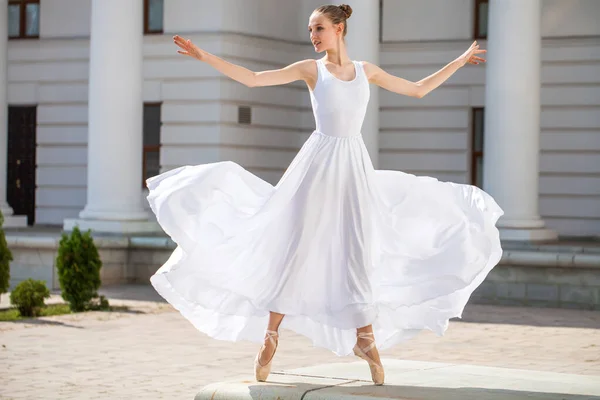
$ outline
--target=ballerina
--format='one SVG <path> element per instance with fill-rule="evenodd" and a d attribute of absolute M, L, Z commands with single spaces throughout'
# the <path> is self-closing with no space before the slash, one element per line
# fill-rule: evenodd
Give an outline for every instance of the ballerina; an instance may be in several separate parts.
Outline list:
<path fill-rule="evenodd" d="M 460 316 L 470 296 L 499 261 L 502 253 L 496 222 L 504 212 L 487 193 L 474 186 L 451 183 L 394 171 L 374 170 L 360 133 L 369 98 L 369 82 L 398 94 L 420 98 L 433 91 L 464 65 L 483 63 L 482 50 L 475 41 L 466 52 L 435 73 L 415 83 L 390 74 L 370 62 L 350 60 L 344 39 L 352 9 L 347 5 L 325 5 L 313 10 L 308 23 L 309 38 L 317 53 L 326 53 L 321 59 L 301 60 L 282 69 L 254 72 L 212 55 L 180 36 L 173 37 L 179 53 L 209 64 L 221 73 L 251 88 L 305 81 L 317 125 L 275 187 L 231 161 L 181 167 L 148 179 L 148 200 L 162 227 L 178 246 L 166 263 L 150 278 L 154 288 L 199 330 L 218 340 L 250 340 L 262 344 L 254 362 L 256 380 L 267 380 L 278 343 L 280 326 L 307 336 L 315 346 L 327 348 L 339 355 L 355 354 L 368 362 L 374 384 L 384 384 L 384 371 L 377 348 L 389 348 L 426 328 L 442 336 L 451 318 Z"/>

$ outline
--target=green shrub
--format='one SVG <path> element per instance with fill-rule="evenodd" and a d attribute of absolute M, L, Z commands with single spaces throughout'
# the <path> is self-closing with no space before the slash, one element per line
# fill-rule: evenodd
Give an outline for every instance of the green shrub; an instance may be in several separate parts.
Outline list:
<path fill-rule="evenodd" d="M 44 281 L 39 280 L 27 279 L 17 285 L 10 295 L 10 301 L 18 310 L 21 315 L 25 317 L 33 317 L 39 315 L 41 309 L 44 305 L 44 299 L 50 297 L 50 291 L 46 286 Z"/>
<path fill-rule="evenodd" d="M 63 299 L 68 302 L 71 310 L 75 312 L 108 307 L 107 301 L 100 297 L 99 304 L 93 300 L 98 298 L 97 291 L 101 284 L 100 271 L 102 264 L 90 231 L 82 234 L 79 228 L 75 226 L 70 236 L 63 233 L 59 246 L 56 262 L 61 290 Z"/>
<path fill-rule="evenodd" d="M 0 294 L 7 292 L 9 288 L 10 272 L 10 263 L 13 259 L 12 254 L 8 247 L 5 236 L 5 234 L 2 228 L 4 222 L 4 218 L 0 210 Z"/>
<path fill-rule="evenodd" d="M 98 310 L 107 311 L 111 309 L 108 300 L 105 296 L 100 295 L 99 297 L 95 297 L 88 305 L 88 309 L 91 310 Z"/>

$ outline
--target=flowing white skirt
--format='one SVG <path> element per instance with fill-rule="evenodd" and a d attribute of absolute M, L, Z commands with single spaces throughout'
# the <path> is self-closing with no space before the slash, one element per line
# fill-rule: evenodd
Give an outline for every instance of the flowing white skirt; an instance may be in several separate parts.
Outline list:
<path fill-rule="evenodd" d="M 178 168 L 149 179 L 149 203 L 163 229 L 179 245 L 170 258 L 150 279 L 155 289 L 199 330 L 216 339 L 263 341 L 270 311 L 286 314 L 281 327 L 308 336 L 314 345 L 329 349 L 340 356 L 350 354 L 356 341 L 356 328 L 373 323 L 378 348 L 385 349 L 411 337 L 424 328 L 443 335 L 450 318 L 459 317 L 471 294 L 500 259 L 502 252 L 496 222 L 504 212 L 489 195 L 474 186 L 449 183 L 395 171 L 374 170 L 361 135 L 342 139 L 315 131 L 307 140 L 277 185 L 273 186 L 233 162 L 223 162 Z"/>

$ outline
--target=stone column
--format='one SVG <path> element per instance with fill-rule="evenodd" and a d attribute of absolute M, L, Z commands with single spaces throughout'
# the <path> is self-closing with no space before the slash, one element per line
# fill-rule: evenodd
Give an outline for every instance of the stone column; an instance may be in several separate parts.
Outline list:
<path fill-rule="evenodd" d="M 159 229 L 155 222 L 150 222 L 142 204 L 143 99 L 142 95 L 143 27 L 143 1 L 92 0 L 89 82 L 87 205 L 77 219 L 65 220 L 64 228 L 69 231 L 77 224 L 82 229 L 90 229 L 94 231 L 125 234 L 130 233 L 155 231 Z"/>
<path fill-rule="evenodd" d="M 351 17 L 348 21 L 348 32 L 346 38 L 350 58 L 354 60 L 367 61 L 379 66 L 380 45 L 379 41 L 380 23 L 380 9 L 379 0 L 350 0 L 345 2 L 352 7 L 353 13 Z M 364 140 L 374 166 L 378 168 L 379 150 L 379 98 L 378 87 L 375 85 L 370 85 L 370 100 L 362 130 Z"/>
<path fill-rule="evenodd" d="M 539 217 L 538 204 L 539 168 L 541 35 L 540 30 L 541 8 L 540 0 L 491 0 L 489 6 L 485 106 L 484 177 L 484 189 L 494 197 L 506 212 L 498 223 L 502 240 L 539 241 L 556 239 L 556 233 L 544 228 L 544 221 Z"/>
<path fill-rule="evenodd" d="M 8 83 L 8 54 L 7 50 L 8 34 L 8 7 L 7 0 L 0 0 L 0 209 L 5 218 L 3 227 L 23 227 L 27 225 L 27 216 L 14 216 L 14 211 L 7 202 L 7 161 L 8 121 L 8 103 L 7 99 Z"/>

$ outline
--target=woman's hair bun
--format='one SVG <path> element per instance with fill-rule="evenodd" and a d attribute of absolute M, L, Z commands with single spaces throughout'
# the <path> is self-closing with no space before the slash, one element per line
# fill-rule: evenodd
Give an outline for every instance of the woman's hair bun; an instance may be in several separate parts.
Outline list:
<path fill-rule="evenodd" d="M 346 19 L 350 18 L 351 14 L 352 16 L 352 7 L 346 4 L 339 5 L 339 7 L 344 13 Z"/>

